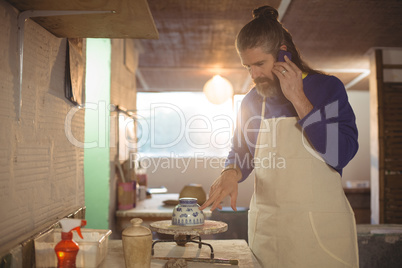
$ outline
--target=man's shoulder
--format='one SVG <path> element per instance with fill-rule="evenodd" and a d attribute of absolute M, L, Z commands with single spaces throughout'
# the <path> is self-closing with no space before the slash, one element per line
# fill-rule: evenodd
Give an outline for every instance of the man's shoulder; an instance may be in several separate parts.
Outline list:
<path fill-rule="evenodd" d="M 323 103 L 327 103 L 337 99 L 344 98 L 346 95 L 346 91 L 344 86 L 340 79 L 335 76 L 326 74 L 316 74 L 309 76 L 309 80 L 305 81 L 304 88 L 305 93 L 307 97 L 313 104 L 318 106 Z"/>
<path fill-rule="evenodd" d="M 316 74 L 309 75 L 305 78 L 305 82 L 311 84 L 324 85 L 322 84 L 333 85 L 343 85 L 343 84 L 340 79 L 335 76 L 328 74 L 318 73 Z"/>

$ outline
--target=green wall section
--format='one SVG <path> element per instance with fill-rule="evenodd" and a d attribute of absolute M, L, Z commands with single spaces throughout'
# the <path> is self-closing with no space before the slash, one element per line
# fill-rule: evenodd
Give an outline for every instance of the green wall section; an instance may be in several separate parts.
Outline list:
<path fill-rule="evenodd" d="M 109 217 L 110 187 L 109 182 L 110 178 L 110 152 L 109 148 L 110 120 L 110 113 L 109 109 L 110 99 L 111 55 L 111 43 L 110 39 L 87 39 L 86 44 L 86 92 L 85 115 L 85 135 L 84 164 L 85 186 L 85 197 L 87 228 L 102 229 L 109 229 Z"/>

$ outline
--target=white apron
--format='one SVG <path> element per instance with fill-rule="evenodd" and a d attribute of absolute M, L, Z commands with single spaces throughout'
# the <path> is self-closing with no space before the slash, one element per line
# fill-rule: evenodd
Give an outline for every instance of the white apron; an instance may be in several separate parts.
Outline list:
<path fill-rule="evenodd" d="M 250 203 L 248 236 L 250 248 L 263 267 L 293 268 L 309 267 L 307 268 L 358 267 L 358 254 L 356 228 L 354 214 L 344 194 L 339 173 L 334 170 L 323 161 L 310 153 L 312 148 L 302 133 L 296 117 L 288 118 L 265 119 L 261 121 L 261 127 L 257 141 L 257 146 L 254 159 L 255 167 L 255 184 L 253 196 Z M 262 118 L 265 112 L 265 101 L 263 101 Z"/>

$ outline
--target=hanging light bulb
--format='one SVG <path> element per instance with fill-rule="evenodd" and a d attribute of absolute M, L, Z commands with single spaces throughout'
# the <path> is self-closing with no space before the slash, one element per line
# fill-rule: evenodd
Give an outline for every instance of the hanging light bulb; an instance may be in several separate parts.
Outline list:
<path fill-rule="evenodd" d="M 228 99 L 232 97 L 233 93 L 233 88 L 231 84 L 228 80 L 224 78 L 219 75 L 215 75 L 215 76 L 206 82 L 203 88 L 203 91 L 209 101 L 214 104 L 221 104 L 228 100 Z"/>

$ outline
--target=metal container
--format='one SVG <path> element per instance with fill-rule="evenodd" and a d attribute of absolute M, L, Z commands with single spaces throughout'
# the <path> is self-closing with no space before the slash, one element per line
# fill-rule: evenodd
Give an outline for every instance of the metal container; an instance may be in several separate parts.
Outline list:
<path fill-rule="evenodd" d="M 143 268 L 150 267 L 151 263 L 152 236 L 151 231 L 147 228 L 141 225 L 143 219 L 137 218 L 131 219 L 132 226 L 128 227 L 123 231 L 122 236 L 124 255 L 125 260 L 126 268 Z"/>

